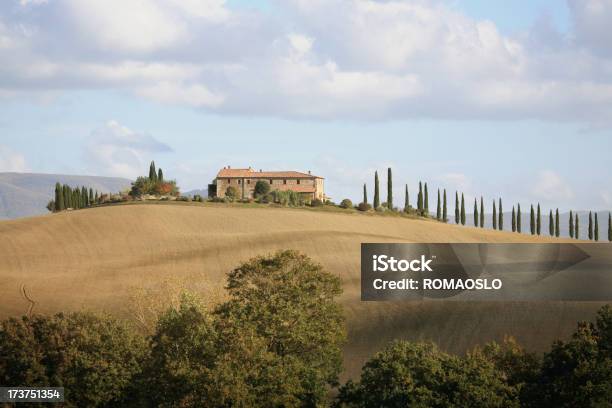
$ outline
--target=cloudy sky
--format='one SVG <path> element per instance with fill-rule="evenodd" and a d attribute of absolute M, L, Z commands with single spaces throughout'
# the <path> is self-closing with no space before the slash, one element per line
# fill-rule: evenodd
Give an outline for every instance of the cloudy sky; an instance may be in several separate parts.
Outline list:
<path fill-rule="evenodd" d="M 328 193 L 335 199 L 360 197 L 363 182 L 371 183 L 374 170 L 394 169 L 398 198 L 404 182 L 414 191 L 419 180 L 427 180 L 432 188 L 460 189 L 469 196 L 502 197 L 508 202 L 536 202 L 565 209 L 609 209 L 612 205 L 612 44 L 608 27 L 612 21 L 612 0 L 535 0 L 516 2 L 485 0 L 448 1 L 348 0 L 6 0 L 0 2 L 0 171 L 88 174 L 132 177 L 145 172 L 152 158 L 186 190 L 205 186 L 222 166 L 309 170 L 326 177 Z"/>

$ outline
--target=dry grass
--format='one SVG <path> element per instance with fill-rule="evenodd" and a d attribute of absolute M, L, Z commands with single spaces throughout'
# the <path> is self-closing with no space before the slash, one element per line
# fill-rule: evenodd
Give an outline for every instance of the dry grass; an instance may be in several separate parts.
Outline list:
<path fill-rule="evenodd" d="M 366 357 L 394 338 L 434 340 L 447 350 L 460 353 L 474 345 L 510 334 L 532 349 L 543 350 L 555 338 L 566 336 L 574 327 L 577 320 L 592 318 L 599 304 L 559 302 L 537 303 L 506 303 L 414 302 L 374 303 L 360 301 L 360 242 L 542 242 L 550 239 L 395 217 L 378 217 L 355 213 L 318 212 L 295 209 L 184 205 L 149 205 L 143 204 L 105 207 L 17 220 L 0 222 L 0 317 L 25 314 L 29 306 L 20 293 L 21 284 L 25 284 L 31 297 L 37 302 L 35 312 L 47 313 L 85 308 L 107 311 L 120 316 L 140 319 L 143 326 L 151 325 L 151 314 L 166 304 L 171 305 L 178 287 L 202 294 L 211 304 L 221 299 L 226 273 L 239 263 L 253 256 L 284 249 L 296 249 L 306 253 L 343 279 L 345 292 L 341 300 L 346 310 L 350 339 L 346 349 L 347 375 L 355 375 Z"/>

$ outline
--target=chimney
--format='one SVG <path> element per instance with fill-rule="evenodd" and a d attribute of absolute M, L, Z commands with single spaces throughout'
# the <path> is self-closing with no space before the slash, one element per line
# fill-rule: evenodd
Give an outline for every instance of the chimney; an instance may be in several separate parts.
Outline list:
<path fill-rule="evenodd" d="M 309 170 L 308 169 L 308 174 L 311 175 L 311 171 Z"/>
<path fill-rule="evenodd" d="M 262 169 L 259 169 L 260 174 L 262 171 Z"/>
<path fill-rule="evenodd" d="M 226 167 L 229 169 L 231 169 L 231 166 L 229 165 Z"/>

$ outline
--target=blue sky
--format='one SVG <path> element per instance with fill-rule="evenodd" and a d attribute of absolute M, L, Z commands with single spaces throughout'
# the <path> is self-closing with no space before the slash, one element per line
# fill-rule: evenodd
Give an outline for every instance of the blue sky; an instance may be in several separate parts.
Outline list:
<path fill-rule="evenodd" d="M 519 2 L 483 1 L 416 2 L 286 1 L 207 0 L 178 8 L 157 0 L 140 0 L 140 20 L 127 8 L 121 16 L 105 19 L 109 1 L 87 8 L 71 0 L 27 1 L 0 5 L 0 58 L 7 63 L 0 73 L 0 170 L 133 177 L 145 171 L 151 158 L 185 190 L 205 187 L 222 166 L 309 170 L 326 177 L 327 193 L 337 200 L 347 197 L 358 200 L 364 181 L 371 187 L 373 171 L 378 169 L 384 181 L 388 165 L 394 169 L 397 202 L 400 206 L 404 182 L 414 192 L 419 180 L 428 181 L 431 192 L 440 187 L 464 192 L 469 200 L 482 195 L 488 200 L 501 196 L 508 203 L 542 203 L 545 208 L 576 209 L 609 209 L 612 205 L 612 177 L 608 165 L 612 144 L 609 110 L 612 106 L 612 51 L 599 30 L 601 14 L 612 13 L 611 3 L 597 0 L 576 3 L 545 0 Z M 82 20 L 97 28 L 92 32 Z"/>

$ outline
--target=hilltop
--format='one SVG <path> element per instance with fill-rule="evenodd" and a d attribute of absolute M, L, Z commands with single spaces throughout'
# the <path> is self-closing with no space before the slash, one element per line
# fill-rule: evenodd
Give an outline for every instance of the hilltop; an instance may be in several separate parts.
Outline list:
<path fill-rule="evenodd" d="M 444 224 L 429 220 L 379 216 L 360 213 L 216 204 L 182 203 L 135 204 L 117 205 L 0 222 L 0 255 L 3 265 L 0 271 L 0 317 L 23 314 L 28 306 L 19 293 L 20 285 L 25 284 L 31 297 L 37 301 L 36 311 L 47 313 L 85 308 L 108 311 L 126 317 L 128 300 L 134 289 L 154 287 L 167 278 L 185 278 L 191 289 L 210 297 L 222 290 L 227 272 L 250 257 L 283 249 L 297 249 L 307 254 L 343 280 L 344 292 L 341 301 L 345 307 L 349 332 L 345 365 L 348 375 L 355 375 L 365 359 L 392 339 L 435 340 L 443 349 L 460 353 L 474 345 L 512 334 L 532 350 L 543 350 L 553 340 L 571 333 L 577 320 L 592 319 L 599 303 L 544 302 L 540 303 L 503 302 L 476 303 L 446 302 L 360 302 L 360 283 L 359 254 L 361 242 L 546 242 L 552 239 Z"/>
<path fill-rule="evenodd" d="M 73 186 L 86 186 L 103 193 L 111 192 L 115 193 L 130 187 L 130 181 L 126 179 L 113 177 L 84 176 L 53 174 L 19 173 L 0 173 L 0 219 L 9 219 L 47 214 L 46 204 L 53 198 L 54 187 L 56 182 Z"/>

